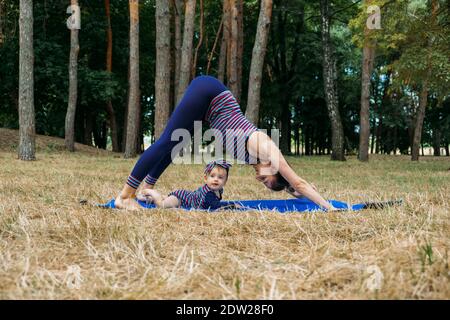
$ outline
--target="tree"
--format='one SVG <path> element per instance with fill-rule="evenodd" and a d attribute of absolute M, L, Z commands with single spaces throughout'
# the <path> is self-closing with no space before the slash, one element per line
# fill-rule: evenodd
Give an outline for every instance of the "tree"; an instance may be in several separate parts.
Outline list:
<path fill-rule="evenodd" d="M 79 28 L 76 24 L 78 23 L 77 19 L 79 19 L 79 13 L 78 0 L 71 0 L 71 7 L 72 17 L 68 19 L 73 19 L 70 34 L 71 32 L 71 41 L 69 65 L 69 96 L 65 124 L 65 145 L 68 150 L 72 152 L 74 151 L 75 135 L 75 117 L 77 101 L 78 71 L 78 64 L 79 42 L 78 36 Z"/>
<path fill-rule="evenodd" d="M 221 42 L 219 58 L 218 67 L 218 73 L 217 77 L 221 82 L 225 83 L 225 79 L 226 67 L 228 52 L 228 40 L 230 36 L 230 30 L 229 5 L 229 0 L 223 0 L 222 15 L 222 19 L 221 23 L 222 29 L 222 38 Z"/>
<path fill-rule="evenodd" d="M 237 28 L 238 32 L 237 47 L 237 85 L 239 96 L 241 98 L 242 92 L 243 75 L 244 47 L 244 38 L 245 34 L 244 29 L 244 23 L 243 19 L 244 11 L 244 7 L 243 0 L 236 0 L 237 16 Z"/>
<path fill-rule="evenodd" d="M 222 38 L 223 40 L 223 37 L 221 37 L 223 28 L 223 16 L 220 23 L 220 24 L 217 30 L 213 46 L 210 53 L 207 58 L 208 61 L 206 70 L 206 74 L 209 74 L 211 69 L 211 63 L 215 54 L 217 45 L 219 38 Z"/>
<path fill-rule="evenodd" d="M 112 39 L 112 31 L 110 9 L 110 0 L 104 0 L 107 22 L 107 42 L 106 65 L 106 69 L 109 74 L 113 73 L 112 72 L 112 44 L 113 46 Z M 109 123 L 111 131 L 112 150 L 115 152 L 120 152 L 119 146 L 118 139 L 118 129 L 117 127 L 115 111 L 113 107 L 111 99 L 108 99 L 106 107 L 109 118 Z"/>
<path fill-rule="evenodd" d="M 164 0 L 156 0 L 156 65 L 155 88 L 155 138 L 159 138 L 163 131 L 168 121 L 170 108 L 170 58 L 170 12 L 169 3 Z"/>
<path fill-rule="evenodd" d="M 4 33 L 3 29 L 4 19 L 3 17 L 4 13 L 4 9 L 5 3 L 4 5 L 4 0 L 0 0 L 0 47 L 3 43 L 4 39 Z"/>
<path fill-rule="evenodd" d="M 268 62 L 271 71 L 269 77 L 274 88 L 272 104 L 278 104 L 275 115 L 281 128 L 281 132 L 280 149 L 283 154 L 287 154 L 291 153 L 291 123 L 292 113 L 290 103 L 294 97 L 293 92 L 298 84 L 296 80 L 298 76 L 296 70 L 298 66 L 300 43 L 300 35 L 304 26 L 304 3 L 300 2 L 295 11 L 299 13 L 294 15 L 295 19 L 289 15 L 290 11 L 287 7 L 288 3 L 278 0 L 274 2 L 274 9 L 277 13 L 273 18 L 273 25 L 270 29 L 271 35 L 271 58 Z"/>
<path fill-rule="evenodd" d="M 240 98 L 239 77 L 238 72 L 240 69 L 238 65 L 239 59 L 239 34 L 238 23 L 239 9 L 238 11 L 236 0 L 229 0 L 228 9 L 229 11 L 228 16 L 230 20 L 228 26 L 230 28 L 228 40 L 227 77 L 227 83 L 230 90 L 239 102 Z"/>
<path fill-rule="evenodd" d="M 137 153 L 137 143 L 139 128 L 139 104 L 140 106 L 139 91 L 139 0 L 129 0 L 130 18 L 130 56 L 129 63 L 130 67 L 129 82 L 129 94 L 128 103 L 125 150 L 124 157 L 127 158 L 135 157 Z"/>
<path fill-rule="evenodd" d="M 426 68 L 425 75 L 423 78 L 419 98 L 419 107 L 416 114 L 416 122 L 414 128 L 414 132 L 412 145 L 411 158 L 412 161 L 418 161 L 419 157 L 419 149 L 421 141 L 423 123 L 425 115 L 425 109 L 427 105 L 429 90 L 429 83 L 431 76 L 431 51 L 433 48 L 433 39 L 432 34 L 428 34 L 425 38 L 427 48 L 426 61 Z M 431 28 L 435 27 L 436 23 L 436 16 L 438 8 L 438 4 L 437 0 L 431 0 Z"/>
<path fill-rule="evenodd" d="M 252 56 L 249 80 L 248 97 L 247 102 L 246 117 L 258 127 L 260 100 L 260 95 L 262 80 L 262 73 L 267 46 L 272 10 L 272 0 L 262 0 L 258 22 L 257 31 L 254 44 Z"/>
<path fill-rule="evenodd" d="M 178 86 L 177 98 L 176 100 L 178 104 L 182 97 L 190 81 L 191 74 L 191 70 L 193 42 L 194 28 L 195 14 L 196 0 L 187 0 L 185 7 L 185 20 L 183 36 L 182 54 L 180 72 L 180 78 Z"/>
<path fill-rule="evenodd" d="M 369 161 L 368 151 L 369 147 L 370 125 L 369 119 L 370 97 L 370 80 L 375 57 L 375 46 L 371 38 L 372 29 L 370 29 L 366 26 L 364 31 L 365 37 L 364 42 L 362 62 L 361 81 L 361 98 L 360 123 L 359 161 Z M 372 0 L 366 2 L 369 7 Z"/>
<path fill-rule="evenodd" d="M 204 11 L 203 0 L 200 0 L 200 25 L 199 38 L 195 51 L 192 66 L 192 77 L 193 79 L 196 75 L 197 70 L 197 62 L 199 54 L 199 50 L 203 42 L 204 34 Z"/>
<path fill-rule="evenodd" d="M 174 65 L 174 84 L 173 88 L 174 96 L 174 103 L 176 103 L 179 83 L 180 77 L 181 59 L 182 49 L 182 42 L 181 21 L 183 5 L 183 0 L 173 0 L 174 16 L 174 48 L 175 52 Z"/>
<path fill-rule="evenodd" d="M 420 0 L 416 1 L 400 0 L 394 1 L 388 0 L 376 1 L 381 10 L 382 24 L 382 32 L 375 32 L 371 34 L 372 41 L 376 41 L 377 51 L 381 57 L 388 57 L 385 67 L 388 72 L 385 77 L 391 81 L 384 82 L 390 86 L 388 90 L 391 94 L 383 94 L 382 105 L 379 106 L 378 123 L 375 133 L 377 137 L 377 150 L 381 144 L 381 151 L 389 153 L 399 147 L 402 153 L 407 153 L 410 146 L 412 159 L 417 161 L 419 152 L 423 130 L 423 123 L 427 107 L 439 106 L 448 94 L 450 67 L 448 56 L 449 49 L 448 12 L 444 5 L 440 11 L 438 0 Z M 365 11 L 349 23 L 357 31 L 352 39 L 361 47 L 364 41 L 362 28 L 367 18 Z M 433 106 L 428 103 L 429 97 L 436 97 L 440 102 Z M 397 131 L 403 131 L 405 121 L 408 128 L 404 135 L 397 135 Z M 388 133 L 394 135 L 392 145 Z"/>
<path fill-rule="evenodd" d="M 338 107 L 338 100 L 336 79 L 337 81 L 336 64 L 333 48 L 330 37 L 330 19 L 329 0 L 320 0 L 321 18 L 321 30 L 323 49 L 323 75 L 325 95 L 329 117 L 330 117 L 332 132 L 332 150 L 331 159 L 334 160 L 345 161 L 344 148 L 344 135 L 342 123 Z"/>
<path fill-rule="evenodd" d="M 33 38 L 33 0 L 20 0 L 20 17 L 19 21 L 20 35 L 19 71 L 19 140 L 20 138 L 18 155 L 21 160 L 35 160 L 35 122 L 34 99 L 34 61 Z"/>

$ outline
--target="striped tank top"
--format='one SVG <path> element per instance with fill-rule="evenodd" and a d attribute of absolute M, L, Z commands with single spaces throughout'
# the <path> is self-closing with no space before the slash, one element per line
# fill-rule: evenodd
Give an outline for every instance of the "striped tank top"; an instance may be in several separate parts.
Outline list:
<path fill-rule="evenodd" d="M 228 90 L 219 94 L 212 100 L 206 113 L 205 120 L 209 122 L 211 129 L 213 129 L 215 133 L 215 138 L 218 143 L 222 143 L 224 152 L 225 151 L 232 154 L 235 159 L 249 163 L 250 159 L 247 148 L 247 140 L 252 133 L 258 130 L 243 114 L 237 101 L 230 91 Z"/>
<path fill-rule="evenodd" d="M 169 196 L 173 195 L 179 199 L 181 203 L 181 207 L 189 208 L 204 209 L 217 209 L 220 205 L 220 200 L 222 199 L 223 189 L 218 190 L 219 196 L 211 189 L 206 184 L 194 191 L 182 190 L 176 190 L 170 193 L 169 192 Z"/>

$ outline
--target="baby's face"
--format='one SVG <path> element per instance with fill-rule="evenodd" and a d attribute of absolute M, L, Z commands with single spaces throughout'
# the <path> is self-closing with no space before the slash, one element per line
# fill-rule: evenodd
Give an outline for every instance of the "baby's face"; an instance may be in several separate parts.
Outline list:
<path fill-rule="evenodd" d="M 223 168 L 216 166 L 217 167 L 213 168 L 209 174 L 205 175 L 205 182 L 208 186 L 208 187 L 214 191 L 220 190 L 220 189 L 224 187 L 227 181 L 227 171 Z"/>

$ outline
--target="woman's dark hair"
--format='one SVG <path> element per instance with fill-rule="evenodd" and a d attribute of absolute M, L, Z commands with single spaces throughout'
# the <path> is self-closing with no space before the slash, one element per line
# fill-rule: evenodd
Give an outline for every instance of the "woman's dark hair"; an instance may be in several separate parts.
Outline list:
<path fill-rule="evenodd" d="M 272 184 L 270 189 L 274 191 L 281 191 L 285 189 L 287 187 L 289 187 L 289 184 L 285 178 L 278 172 L 276 175 L 275 173 L 276 181 L 274 184 Z"/>

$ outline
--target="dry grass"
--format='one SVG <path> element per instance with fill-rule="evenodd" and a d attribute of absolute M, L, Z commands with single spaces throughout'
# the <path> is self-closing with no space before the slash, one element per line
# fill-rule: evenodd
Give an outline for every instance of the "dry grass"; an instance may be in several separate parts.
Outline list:
<path fill-rule="evenodd" d="M 270 212 L 223 212 L 219 213 L 187 212 L 180 210 L 149 210 L 133 213 L 79 205 L 79 199 L 89 199 L 90 203 L 104 202 L 117 194 L 135 161 L 123 159 L 105 152 L 90 151 L 88 147 L 81 152 L 70 154 L 46 148 L 44 144 L 36 162 L 20 162 L 12 152 L 0 152 L 0 299 L 303 299 L 352 299 L 357 298 L 380 299 L 450 299 L 449 248 L 450 175 L 448 158 L 422 158 L 419 163 L 411 163 L 407 157 L 373 157 L 370 163 L 364 164 L 351 157 L 346 163 L 332 163 L 325 157 L 289 159 L 299 174 L 314 183 L 326 197 L 354 203 L 364 200 L 404 199 L 404 205 L 379 211 L 281 214 Z M 266 191 L 253 177 L 251 168 L 236 165 L 232 170 L 225 194 L 225 199 L 281 198 L 287 195 Z M 171 166 L 159 182 L 159 188 L 165 192 L 175 188 L 196 188 L 201 182 L 201 166 Z"/>
<path fill-rule="evenodd" d="M 65 150 L 64 139 L 60 138 L 41 135 L 37 135 L 36 144 L 36 150 L 39 152 L 60 152 Z M 17 152 L 17 149 L 19 138 L 18 130 L 7 129 L 5 128 L 0 128 L 0 151 L 15 153 Z M 75 149 L 86 154 L 97 155 L 108 155 L 112 154 L 106 150 L 94 148 L 83 144 L 75 143 Z"/>

